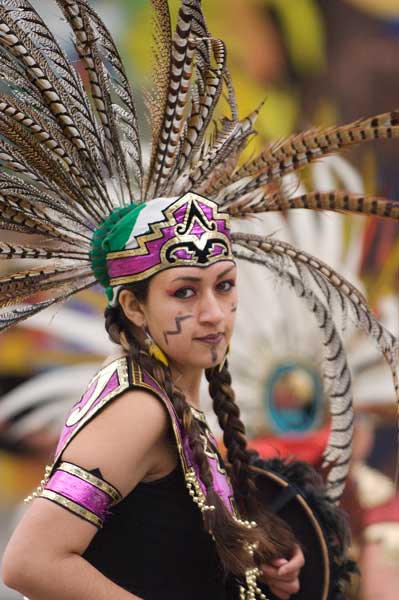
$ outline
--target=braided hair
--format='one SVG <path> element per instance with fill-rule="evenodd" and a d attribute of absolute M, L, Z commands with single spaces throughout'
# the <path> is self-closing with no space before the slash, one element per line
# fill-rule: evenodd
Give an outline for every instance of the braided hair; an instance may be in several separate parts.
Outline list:
<path fill-rule="evenodd" d="M 213 402 L 213 409 L 218 419 L 219 424 L 223 432 L 223 440 L 227 453 L 227 467 L 234 491 L 235 499 L 240 512 L 245 518 L 254 519 L 260 528 L 267 533 L 271 553 L 276 548 L 280 557 L 286 555 L 288 547 L 292 550 L 295 543 L 294 536 L 283 521 L 259 503 L 256 484 L 250 468 L 253 454 L 247 447 L 247 442 L 245 426 L 240 417 L 240 409 L 235 400 L 235 394 L 231 385 L 232 381 L 227 360 L 225 360 L 223 367 L 207 369 L 205 374 L 209 384 L 209 392 Z"/>
<path fill-rule="evenodd" d="M 234 393 L 230 385 L 231 379 L 226 366 L 219 372 L 215 369 L 208 370 L 206 374 L 210 383 L 210 392 L 214 402 L 214 408 L 224 432 L 224 440 L 227 448 L 233 487 L 238 499 L 238 506 L 248 518 L 255 519 L 260 526 L 250 530 L 232 517 L 213 487 L 212 473 L 205 453 L 202 428 L 194 417 L 182 391 L 174 385 L 170 369 L 150 355 L 140 341 L 136 328 L 125 315 L 122 308 L 118 305 L 105 309 L 105 327 L 112 341 L 122 346 L 132 360 L 151 375 L 165 390 L 174 407 L 177 415 L 188 438 L 194 461 L 198 466 L 201 479 L 206 489 L 206 504 L 216 509 L 202 512 L 205 528 L 214 538 L 218 554 L 225 571 L 237 575 L 244 575 L 247 569 L 275 558 L 291 554 L 295 543 L 293 536 L 285 525 L 272 518 L 265 520 L 258 510 L 252 513 L 249 499 L 254 488 L 254 484 L 248 475 L 246 468 L 250 455 L 246 449 L 245 428 L 239 418 L 239 410 L 234 400 Z M 125 286 L 125 289 L 133 293 L 139 302 L 146 302 L 149 280 Z M 247 552 L 249 547 L 257 548 L 254 553 Z"/>

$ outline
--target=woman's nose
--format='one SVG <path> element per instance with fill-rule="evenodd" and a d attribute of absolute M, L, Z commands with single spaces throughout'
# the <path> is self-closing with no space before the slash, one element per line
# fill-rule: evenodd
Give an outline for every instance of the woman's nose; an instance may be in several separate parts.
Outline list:
<path fill-rule="evenodd" d="M 212 293 L 211 293 L 204 296 L 201 304 L 200 309 L 199 321 L 203 323 L 207 322 L 212 323 L 219 323 L 223 318 L 224 314 L 220 303 L 218 298 Z"/>

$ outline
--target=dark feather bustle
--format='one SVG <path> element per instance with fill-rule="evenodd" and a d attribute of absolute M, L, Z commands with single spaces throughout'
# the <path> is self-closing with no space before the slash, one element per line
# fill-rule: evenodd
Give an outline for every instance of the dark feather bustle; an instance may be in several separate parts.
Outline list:
<path fill-rule="evenodd" d="M 351 575 L 358 572 L 355 562 L 347 558 L 347 552 L 350 542 L 350 531 L 347 519 L 343 512 L 337 508 L 334 502 L 328 497 L 321 477 L 306 463 L 289 458 L 285 459 L 274 458 L 264 460 L 253 451 L 251 464 L 260 469 L 273 473 L 282 478 L 300 494 L 305 499 L 317 520 L 320 524 L 327 542 L 330 557 L 331 579 L 328 598 L 332 600 L 342 600 L 346 597 L 347 585 Z"/>

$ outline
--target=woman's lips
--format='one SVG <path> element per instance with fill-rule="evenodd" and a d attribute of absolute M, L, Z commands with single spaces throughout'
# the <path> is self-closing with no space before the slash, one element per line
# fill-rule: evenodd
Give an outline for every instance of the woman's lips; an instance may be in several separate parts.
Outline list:
<path fill-rule="evenodd" d="M 198 341 L 203 342 L 207 344 L 214 345 L 216 345 L 221 342 L 225 334 L 221 333 L 217 333 L 219 334 L 212 334 L 207 336 L 195 338 Z"/>

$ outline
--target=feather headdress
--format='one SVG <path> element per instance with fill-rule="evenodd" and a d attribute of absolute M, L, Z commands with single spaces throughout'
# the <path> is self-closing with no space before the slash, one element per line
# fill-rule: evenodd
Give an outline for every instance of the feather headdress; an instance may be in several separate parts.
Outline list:
<path fill-rule="evenodd" d="M 173 198 L 191 191 L 216 202 L 220 211 L 236 218 L 248 218 L 259 213 L 300 208 L 348 212 L 399 219 L 399 206 L 380 197 L 370 197 L 338 191 L 309 193 L 287 198 L 278 185 L 285 174 L 297 172 L 319 158 L 369 140 L 399 137 L 399 112 L 395 112 L 357 121 L 345 126 L 296 134 L 269 147 L 244 164 L 239 158 L 254 134 L 260 107 L 243 118 L 239 117 L 232 83 L 227 66 L 224 42 L 209 35 L 199 0 L 182 0 L 173 32 L 167 0 L 153 0 L 155 43 L 155 90 L 147 100 L 152 126 L 152 147 L 149 169 L 144 172 L 135 102 L 122 62 L 110 33 L 86 0 L 55 0 L 71 29 L 76 50 L 87 74 L 84 82 L 38 13 L 27 0 L 0 0 L 0 76 L 4 84 L 0 99 L 0 227 L 18 235 L 17 241 L 0 243 L 0 257 L 38 260 L 39 267 L 0 278 L 0 331 L 96 283 L 97 277 L 90 258 L 92 237 L 111 215 L 123 215 L 127 207 L 162 197 Z M 331 383 L 329 394 L 334 423 L 325 460 L 333 464 L 329 481 L 331 497 L 339 498 L 347 471 L 352 430 L 351 399 L 351 380 L 343 345 L 330 305 L 336 300 L 377 343 L 390 367 L 397 392 L 398 340 L 377 321 L 360 291 L 316 257 L 274 237 L 234 233 L 233 250 L 237 258 L 264 266 L 292 289 L 313 314 L 324 340 L 326 377 Z M 220 116 L 221 96 L 227 98 L 229 114 Z"/>

